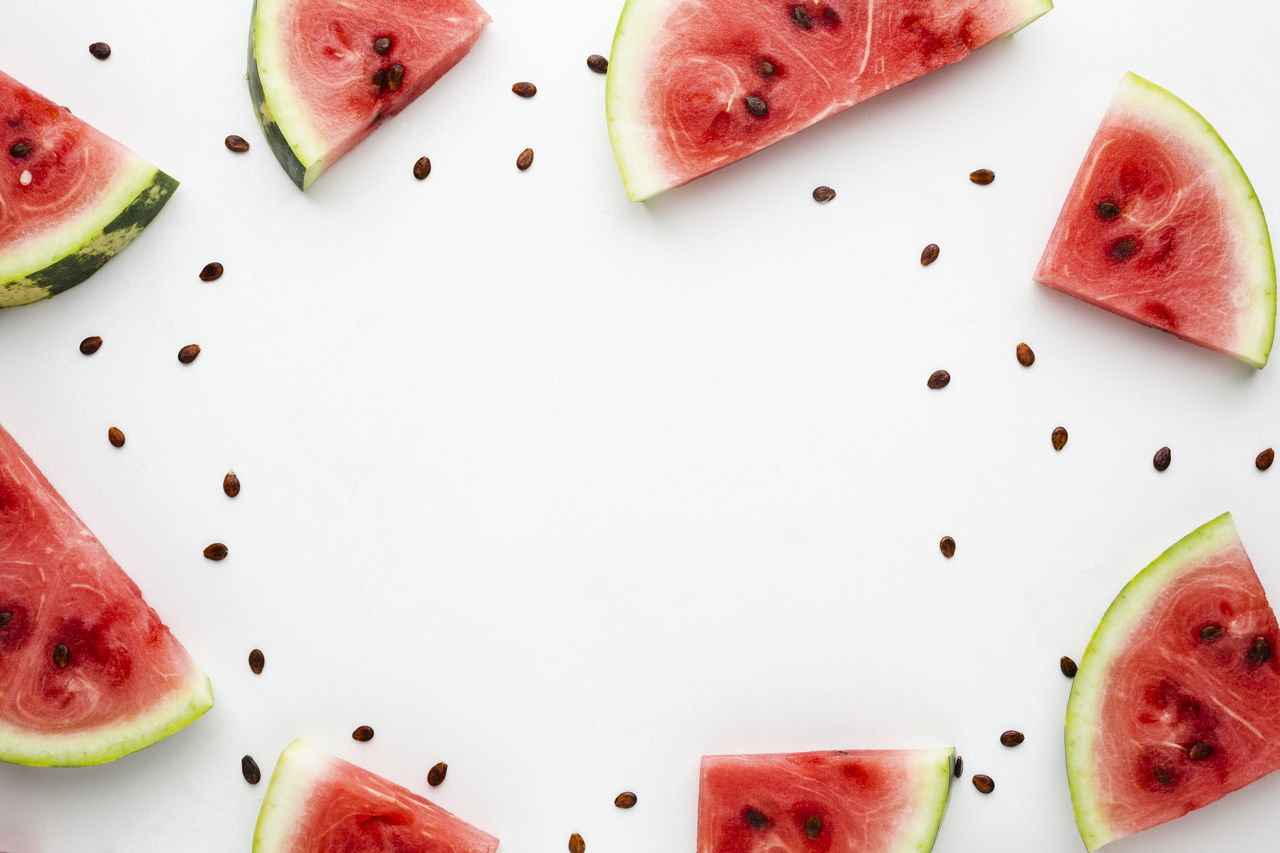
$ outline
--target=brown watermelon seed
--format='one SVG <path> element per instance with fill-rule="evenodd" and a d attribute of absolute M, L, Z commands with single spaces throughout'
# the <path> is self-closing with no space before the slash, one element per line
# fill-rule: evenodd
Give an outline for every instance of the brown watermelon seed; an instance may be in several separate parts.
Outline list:
<path fill-rule="evenodd" d="M 993 171 L 988 169 L 979 169 L 970 173 L 969 178 L 974 184 L 983 185 L 990 185 L 995 179 L 995 175 Z"/>
<path fill-rule="evenodd" d="M 836 192 L 830 187 L 824 185 L 816 188 L 812 191 L 812 196 L 814 200 L 820 203 L 824 203 L 828 202 L 836 197 Z"/>
<path fill-rule="evenodd" d="M 939 543 L 939 547 L 942 554 L 945 558 L 949 559 L 953 557 L 956 551 L 956 541 L 950 536 L 944 536 Z"/>
<path fill-rule="evenodd" d="M 446 777 L 448 766 L 446 762 L 439 762 L 430 768 L 427 777 L 427 781 L 430 786 L 435 787 L 443 783 Z"/>
<path fill-rule="evenodd" d="M 1116 260 L 1124 260 L 1132 255 L 1137 246 L 1137 241 L 1132 238 L 1124 238 L 1116 243 L 1112 248 L 1109 255 Z"/>
<path fill-rule="evenodd" d="M 994 782 L 991 777 L 984 774 L 975 774 L 972 778 L 972 782 L 974 786 L 980 793 L 989 794 L 993 792 L 995 788 Z"/>
<path fill-rule="evenodd" d="M 265 665 L 265 656 L 261 650 L 255 648 L 248 654 L 248 661 L 250 669 L 256 675 L 261 674 Z"/>
<path fill-rule="evenodd" d="M 1025 343 L 1019 343 L 1016 348 L 1016 356 L 1019 363 L 1025 367 L 1029 367 L 1033 365 L 1035 360 L 1035 355 L 1033 350 Z"/>
<path fill-rule="evenodd" d="M 1161 766 L 1156 766 L 1153 770 L 1153 777 L 1158 783 L 1164 786 L 1169 786 L 1173 784 L 1175 776 L 1171 769 Z"/>
<path fill-rule="evenodd" d="M 220 561 L 226 558 L 229 553 L 229 549 L 225 544 L 216 542 L 207 546 L 203 551 L 203 556 L 207 559 L 213 561 Z"/>
<path fill-rule="evenodd" d="M 214 261 L 205 265 L 199 274 L 200 281 L 208 282 L 215 281 L 221 277 L 224 271 L 223 265 L 220 262 Z"/>
<path fill-rule="evenodd" d="M 805 819 L 804 826 L 806 837 L 810 839 L 814 839 L 818 837 L 822 830 L 823 822 L 820 816 L 815 814 L 809 816 Z"/>
<path fill-rule="evenodd" d="M 802 6 L 798 6 L 793 7 L 791 17 L 792 21 L 801 28 L 807 30 L 811 29 L 812 23 L 808 12 Z"/>
<path fill-rule="evenodd" d="M 13 616 L 13 612 L 8 610 L 0 611 L 0 627 L 3 627 L 9 624 L 12 620 Z"/>
<path fill-rule="evenodd" d="M 1054 428 L 1051 434 L 1051 442 L 1055 451 L 1061 451 L 1066 445 L 1068 438 L 1068 432 L 1064 427 L 1059 426 Z"/>
<path fill-rule="evenodd" d="M 745 97 L 744 102 L 748 111 L 754 116 L 761 117 L 767 115 L 768 111 L 767 104 L 763 98 L 753 95 Z"/>
<path fill-rule="evenodd" d="M 775 65 L 767 60 L 762 59 L 757 62 L 756 67 L 757 72 L 763 77 L 766 78 L 773 76 L 776 71 Z"/>
<path fill-rule="evenodd" d="M 613 804 L 620 809 L 631 809 L 637 804 L 638 798 L 633 792 L 623 792 L 616 797 Z"/>
<path fill-rule="evenodd" d="M 1060 659 L 1060 669 L 1063 675 L 1068 678 L 1074 678 L 1078 670 L 1076 662 L 1071 658 L 1063 655 Z"/>
<path fill-rule="evenodd" d="M 585 841 L 579 833 L 573 833 L 570 837 L 568 845 L 568 849 L 570 853 L 584 853 L 586 848 Z"/>
<path fill-rule="evenodd" d="M 1202 643 L 1213 643 L 1222 637 L 1224 633 L 1224 629 L 1220 626 L 1216 625 L 1206 625 L 1199 633 L 1199 638 Z"/>
<path fill-rule="evenodd" d="M 374 53 L 378 55 L 384 55 L 388 53 L 392 45 L 392 40 L 385 35 L 374 40 L 372 47 Z"/>
<path fill-rule="evenodd" d="M 526 81 L 514 83 L 511 88 L 513 93 L 523 98 L 530 98 L 537 94 L 537 88 L 533 83 Z"/>
<path fill-rule="evenodd" d="M 591 54 L 586 61 L 588 68 L 592 71 L 599 74 L 603 74 L 607 73 L 608 67 L 608 59 L 600 54 Z"/>
<path fill-rule="evenodd" d="M 938 245 L 934 243 L 930 243 L 924 247 L 921 253 L 920 262 L 922 266 L 928 266 L 937 260 L 940 253 L 940 249 Z"/>
<path fill-rule="evenodd" d="M 1255 465 L 1258 470 L 1264 471 L 1270 468 L 1274 461 L 1275 456 L 1275 452 L 1273 448 L 1266 448 L 1258 454 L 1255 460 Z"/>
<path fill-rule="evenodd" d="M 224 144 L 229 151 L 236 153 L 243 153 L 248 151 L 250 147 L 249 142 L 239 135 L 232 134 L 225 137 Z"/>
<path fill-rule="evenodd" d="M 429 175 L 431 171 L 431 162 L 428 157 L 424 156 L 418 159 L 414 164 L 413 169 L 413 176 L 420 181 L 426 179 Z"/>
<path fill-rule="evenodd" d="M 13 144 L 9 150 L 10 155 L 16 158 L 21 159 L 27 157 L 30 153 L 32 149 L 31 143 L 24 141 L 20 141 Z"/>
<path fill-rule="evenodd" d="M 241 766 L 242 774 L 247 783 L 253 785 L 257 785 L 261 779 L 261 774 L 260 769 L 255 760 L 249 754 L 242 757 Z"/>
<path fill-rule="evenodd" d="M 931 374 L 927 382 L 927 387 L 936 390 L 946 387 L 949 383 L 951 378 L 949 372 L 945 370 L 937 370 Z"/>
<path fill-rule="evenodd" d="M 753 807 L 749 807 L 744 814 L 745 821 L 753 828 L 760 829 L 768 826 L 772 823 L 764 813 Z"/>
<path fill-rule="evenodd" d="M 958 755 L 955 758 L 953 769 L 953 774 L 956 779 L 961 778 L 963 774 L 963 760 L 962 756 Z"/>
<path fill-rule="evenodd" d="M 241 485 L 238 477 L 234 471 L 230 471 L 224 476 L 223 485 L 223 490 L 225 495 L 230 498 L 236 498 L 240 492 Z"/>
<path fill-rule="evenodd" d="M 1105 220 L 1113 219 L 1121 214 L 1121 209 L 1114 203 L 1109 201 L 1105 201 L 1097 205 L 1096 212 L 1099 217 Z"/>
<path fill-rule="evenodd" d="M 177 357 L 181 364 L 190 364 L 199 356 L 201 349 L 199 345 L 195 344 L 190 344 L 182 347 L 179 351 Z"/>
<path fill-rule="evenodd" d="M 378 89 L 380 93 L 386 90 L 388 82 L 388 71 L 384 68 L 380 68 L 373 73 L 371 80 L 371 84 Z"/>
<path fill-rule="evenodd" d="M 357 741 L 364 742 L 370 741 L 374 736 L 374 730 L 369 725 L 361 725 L 352 732 L 352 738 Z"/>
<path fill-rule="evenodd" d="M 60 668 L 66 668 L 70 662 L 70 649 L 63 643 L 56 643 L 52 650 L 52 661 Z"/>
<path fill-rule="evenodd" d="M 532 164 L 534 157 L 534 153 L 532 148 L 525 148 L 519 155 L 516 161 L 517 168 L 522 171 L 527 170 Z"/>
<path fill-rule="evenodd" d="M 1212 746 L 1202 741 L 1192 744 L 1188 751 L 1188 758 L 1195 761 L 1200 761 L 1206 759 L 1211 756 L 1214 750 Z"/>
<path fill-rule="evenodd" d="M 96 58 L 100 60 L 106 60 L 111 54 L 111 48 L 106 42 L 94 42 L 89 47 L 89 52 Z"/>
<path fill-rule="evenodd" d="M 1157 451 L 1153 458 L 1153 466 L 1158 471 L 1164 471 L 1170 466 L 1171 460 L 1171 451 L 1169 447 L 1165 446 Z"/>
<path fill-rule="evenodd" d="M 123 431 L 117 427 L 113 426 L 108 429 L 108 439 L 110 444 L 114 447 L 119 448 L 123 446 L 126 440 Z"/>
<path fill-rule="evenodd" d="M 96 353 L 102 347 L 103 339 L 99 336 L 90 336 L 82 340 L 79 345 L 79 351 L 86 356 Z"/>
<path fill-rule="evenodd" d="M 1001 734 L 1000 741 L 1003 746 L 1011 748 L 1019 745 L 1024 742 L 1025 738 L 1024 734 L 1015 730 L 1007 730 Z"/>
<path fill-rule="evenodd" d="M 1253 641 L 1247 654 L 1247 660 L 1250 665 L 1256 666 L 1266 662 L 1271 656 L 1271 652 L 1269 644 L 1265 637 L 1259 636 Z"/>
<path fill-rule="evenodd" d="M 398 90 L 403 82 L 405 71 L 403 65 L 398 63 L 391 65 L 387 72 L 387 88 L 393 92 Z"/>

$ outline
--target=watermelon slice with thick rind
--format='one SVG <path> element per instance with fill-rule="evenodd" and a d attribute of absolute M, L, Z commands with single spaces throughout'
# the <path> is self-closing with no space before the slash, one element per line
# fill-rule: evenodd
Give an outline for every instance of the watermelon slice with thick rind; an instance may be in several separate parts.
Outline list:
<path fill-rule="evenodd" d="M 1038 282 L 1128 318 L 1205 347 L 1234 356 L 1260 369 L 1267 363 L 1275 334 L 1276 272 L 1269 233 L 1260 203 L 1241 165 L 1211 125 L 1192 108 L 1167 91 L 1131 73 L 1122 80 L 1072 186 L 1034 277 Z"/>
<path fill-rule="evenodd" d="M 12 437 L 0 426 L 0 760 L 31 765 L 91 765 L 113 760 L 156 742 L 202 715 L 214 703 L 208 679 L 141 596 L 138 588 L 87 529 Z"/>
<path fill-rule="evenodd" d="M 295 184 L 303 190 L 385 120 L 415 100 L 468 53 L 490 16 L 472 0 L 255 0 L 249 44 L 249 86 L 254 109 L 272 151 Z"/>
<path fill-rule="evenodd" d="M 260 811 L 253 842 L 253 853 L 380 853 L 385 850 L 400 853 L 494 853 L 499 843 L 498 839 L 478 829 L 422 797 L 363 768 L 329 754 L 301 739 L 294 741 L 281 753 Z"/>
<path fill-rule="evenodd" d="M 0 308 L 26 304 L 51 297 L 87 279 L 139 235 L 163 207 L 178 186 L 178 182 L 114 140 L 16 80 L 0 72 Z"/>
<path fill-rule="evenodd" d="M 617 27 L 608 70 L 606 115 L 614 152 L 629 198 L 639 202 L 741 159 L 853 105 L 965 57 L 978 48 L 1021 29 L 1052 8 L 1048 0 L 627 0 Z"/>
<path fill-rule="evenodd" d="M 955 756 L 954 748 L 919 750 L 864 750 L 769 754 L 703 756 L 701 764 L 697 853 L 925 853 L 932 849 L 947 802 Z"/>
<path fill-rule="evenodd" d="M 1077 824 L 1088 850 L 1168 821 L 1217 800 L 1280 767 L 1280 628 L 1229 514 L 1222 515 L 1180 540 L 1130 581 L 1107 610 L 1080 663 L 1067 709 L 1065 734 L 1067 771 Z"/>

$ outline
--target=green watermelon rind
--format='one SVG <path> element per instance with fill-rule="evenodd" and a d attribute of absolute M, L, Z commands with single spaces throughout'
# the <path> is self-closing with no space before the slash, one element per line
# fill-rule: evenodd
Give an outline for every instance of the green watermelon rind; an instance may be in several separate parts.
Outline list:
<path fill-rule="evenodd" d="M 1088 851 L 1093 851 L 1117 837 L 1104 815 L 1104 805 L 1096 797 L 1098 789 L 1092 759 L 1095 754 L 1094 737 L 1100 713 L 1100 700 L 1105 694 L 1105 676 L 1111 669 L 1117 653 L 1130 645 L 1128 641 L 1134 625 L 1143 619 L 1154 601 L 1186 572 L 1203 564 L 1206 559 L 1226 548 L 1240 544 L 1231 513 L 1225 513 L 1193 531 L 1170 547 L 1128 582 L 1108 608 L 1083 655 L 1074 678 L 1066 713 L 1065 736 L 1066 768 L 1076 823 Z"/>
<path fill-rule="evenodd" d="M 909 824 L 912 830 L 905 841 L 903 849 L 891 853 L 928 853 L 933 849 L 949 800 L 954 771 L 956 750 L 952 747 L 924 751 L 927 755 L 922 755 L 921 766 L 929 769 L 922 770 L 912 797 L 921 804 L 917 813 Z"/>
<path fill-rule="evenodd" d="M 151 223 L 179 186 L 179 181 L 135 156 L 127 170 L 116 180 L 104 198 L 58 231 L 0 259 L 0 308 L 20 306 L 52 297 L 84 281 L 133 241 Z"/>
<path fill-rule="evenodd" d="M 672 0 L 626 0 L 617 25 L 612 43 L 606 83 L 606 119 L 612 147 L 628 199 L 634 202 L 646 201 L 673 187 L 671 178 L 653 154 L 654 147 L 645 123 L 641 118 L 646 93 L 635 81 L 640 80 L 653 38 L 663 30 L 673 5 Z M 1010 5 L 1022 9 L 1026 17 L 1016 26 L 997 38 L 1011 36 L 1053 9 L 1052 0 L 1010 0 Z M 808 127 L 833 113 L 824 113 L 815 117 Z"/>
<path fill-rule="evenodd" d="M 328 756 L 316 747 L 301 739 L 295 739 L 282 751 L 272 775 L 261 806 L 253 838 L 252 853 L 268 853 L 285 850 L 293 835 L 318 772 L 327 766 Z"/>
<path fill-rule="evenodd" d="M 278 0 L 255 0 L 252 11 L 248 52 L 248 78 L 251 100 L 260 126 L 271 150 L 285 171 L 298 188 L 305 191 L 324 170 L 326 165 L 314 151 L 324 151 L 325 141 L 306 118 L 306 113 L 287 79 L 282 79 L 287 64 L 279 55 L 279 48 L 283 43 L 278 32 Z"/>

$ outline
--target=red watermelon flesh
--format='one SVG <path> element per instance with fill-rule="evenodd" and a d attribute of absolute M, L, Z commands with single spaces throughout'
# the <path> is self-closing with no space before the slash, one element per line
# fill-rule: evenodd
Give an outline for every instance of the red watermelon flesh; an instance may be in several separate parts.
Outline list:
<path fill-rule="evenodd" d="M 773 754 L 704 756 L 701 765 L 697 853 L 916 853 L 931 850 L 946 804 L 954 759 L 953 748 L 928 750 L 863 750 Z"/>
<path fill-rule="evenodd" d="M 1127 585 L 1105 615 L 1078 668 L 1067 713 L 1066 744 L 1068 774 L 1078 825 L 1088 850 L 1168 821 L 1217 800 L 1280 767 L 1280 628 L 1229 514 L 1213 520 L 1174 545 Z"/>
<path fill-rule="evenodd" d="M 492 853 L 498 848 L 498 839 L 472 826 L 420 796 L 365 769 L 331 755 L 302 740 L 296 740 L 283 750 L 262 805 L 254 837 L 253 853 L 383 853 Z"/>
<path fill-rule="evenodd" d="M 35 765 L 80 765 L 106 762 L 153 743 L 195 719 L 213 704 L 208 680 L 146 602 L 133 582 L 93 536 L 8 433 L 0 427 L 0 760 Z"/>
<path fill-rule="evenodd" d="M 1128 318 L 1214 350 L 1233 355 L 1259 368 L 1266 364 L 1274 337 L 1276 282 L 1270 238 L 1259 202 L 1243 170 L 1216 132 L 1197 112 L 1163 89 L 1131 73 L 1124 78 L 1094 138 L 1065 203 L 1035 275 L 1036 281 Z"/>
<path fill-rule="evenodd" d="M 608 71 L 607 114 L 615 155 L 631 200 L 643 200 L 743 158 L 837 112 L 969 55 L 972 51 L 1021 28 L 1052 8 L 1050 0 L 880 0 L 628 0 L 618 25 Z M 759 98 L 754 113 L 746 99 Z"/>

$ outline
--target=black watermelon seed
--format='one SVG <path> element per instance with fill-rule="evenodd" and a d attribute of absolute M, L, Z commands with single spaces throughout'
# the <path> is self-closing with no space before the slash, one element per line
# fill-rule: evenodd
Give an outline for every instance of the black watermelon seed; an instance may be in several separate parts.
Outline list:
<path fill-rule="evenodd" d="M 975 788 L 982 794 L 989 794 L 993 792 L 995 788 L 995 784 L 991 777 L 984 774 L 975 774 L 972 778 L 972 782 Z"/>
<path fill-rule="evenodd" d="M 1267 638 L 1260 636 L 1253 641 L 1247 654 L 1247 660 L 1250 665 L 1256 666 L 1266 662 L 1271 656 L 1271 650 Z"/>
<path fill-rule="evenodd" d="M 807 817 L 804 823 L 806 837 L 810 839 L 814 839 L 818 837 L 822 830 L 823 824 L 821 817 L 815 814 Z"/>
<path fill-rule="evenodd" d="M 1071 658 L 1063 655 L 1060 659 L 1060 669 L 1063 675 L 1068 678 L 1074 678 L 1078 670 L 1076 662 Z"/>
<path fill-rule="evenodd" d="M 745 821 L 753 828 L 760 829 L 768 826 L 772 823 L 764 813 L 753 807 L 749 807 L 744 814 Z"/>
<path fill-rule="evenodd" d="M 259 649 L 254 648 L 248 655 L 248 661 L 250 669 L 256 675 L 262 673 L 265 665 L 265 657 L 263 652 Z"/>
<path fill-rule="evenodd" d="M 940 249 L 938 245 L 934 243 L 930 243 L 924 247 L 921 253 L 920 262 L 922 266 L 928 266 L 937 260 L 940 254 Z"/>
<path fill-rule="evenodd" d="M 1161 766 L 1157 766 L 1152 770 L 1153 777 L 1161 786 L 1169 786 L 1173 784 L 1175 776 L 1172 770 L 1166 767 Z"/>
<path fill-rule="evenodd" d="M 31 143 L 24 141 L 20 141 L 13 144 L 9 150 L 10 155 L 16 158 L 21 159 L 27 157 L 33 149 Z"/>
<path fill-rule="evenodd" d="M 413 169 L 413 176 L 420 181 L 426 179 L 429 175 L 431 171 L 431 162 L 428 157 L 424 156 L 418 159 L 414 164 Z"/>
<path fill-rule="evenodd" d="M 745 97 L 744 102 L 748 111 L 754 116 L 761 117 L 767 115 L 768 111 L 767 104 L 764 99 L 754 95 Z"/>
<path fill-rule="evenodd" d="M 1212 746 L 1202 741 L 1192 744 L 1188 751 L 1188 758 L 1194 761 L 1200 761 L 1206 759 L 1211 756 L 1214 750 Z"/>
<path fill-rule="evenodd" d="M 982 185 L 990 185 L 995 179 L 995 175 L 993 171 L 988 169 L 979 169 L 970 173 L 969 179 L 975 184 Z"/>
<path fill-rule="evenodd" d="M 13 616 L 13 612 L 8 610 L 0 611 L 0 627 L 7 626 L 12 620 Z"/>
<path fill-rule="evenodd" d="M 216 542 L 207 546 L 203 551 L 203 556 L 207 559 L 213 561 L 220 561 L 226 558 L 229 554 L 229 550 L 225 544 Z"/>
<path fill-rule="evenodd" d="M 96 58 L 100 60 L 106 60 L 111 54 L 111 48 L 106 42 L 94 42 L 89 47 L 89 52 Z"/>
<path fill-rule="evenodd" d="M 1224 630 L 1221 626 L 1215 625 L 1207 625 L 1199 631 L 1199 640 L 1204 643 L 1212 643 L 1220 639 L 1224 635 Z"/>
<path fill-rule="evenodd" d="M 447 775 L 448 765 L 444 762 L 439 762 L 432 766 L 428 772 L 427 781 L 430 786 L 435 787 L 443 783 Z"/>
<path fill-rule="evenodd" d="M 1137 241 L 1132 238 L 1124 238 L 1116 243 L 1112 248 L 1109 255 L 1116 260 L 1125 260 L 1131 256 L 1137 247 Z"/>
<path fill-rule="evenodd" d="M 378 89 L 380 93 L 387 88 L 388 80 L 388 71 L 384 68 L 380 68 L 374 72 L 371 78 L 371 84 Z"/>
<path fill-rule="evenodd" d="M 944 370 L 937 370 L 931 374 L 927 382 L 927 387 L 936 390 L 944 388 L 949 384 L 951 377 L 948 371 Z"/>
<path fill-rule="evenodd" d="M 953 774 L 956 779 L 961 778 L 963 774 L 963 760 L 962 756 L 958 755 L 955 758 L 953 769 Z"/>
<path fill-rule="evenodd" d="M 624 792 L 615 797 L 614 805 L 620 809 L 628 809 L 632 808 L 637 804 L 638 798 L 633 792 Z"/>
<path fill-rule="evenodd" d="M 218 279 L 223 275 L 224 267 L 220 262 L 215 261 L 209 263 L 204 266 L 199 274 L 199 278 L 205 282 L 210 282 Z"/>
<path fill-rule="evenodd" d="M 825 203 L 830 201 L 836 197 L 836 192 L 830 187 L 824 185 L 815 188 L 812 192 L 812 196 L 814 200 L 820 203 Z"/>
<path fill-rule="evenodd" d="M 1155 454 L 1153 458 L 1153 466 L 1158 471 L 1165 471 L 1169 466 L 1171 462 L 1171 449 L 1166 446 L 1159 449 Z"/>
<path fill-rule="evenodd" d="M 352 732 L 352 739 L 362 742 L 369 742 L 374 736 L 374 732 L 373 728 L 367 725 L 361 725 Z"/>
<path fill-rule="evenodd" d="M 1011 748 L 1019 745 L 1024 742 L 1025 738 L 1024 734 L 1015 730 L 1007 730 L 1001 734 L 1000 741 L 1003 746 Z"/>
<path fill-rule="evenodd" d="M 522 171 L 529 169 L 533 162 L 534 156 L 533 148 L 525 148 L 518 156 L 516 163 L 517 168 Z"/>
<path fill-rule="evenodd" d="M 99 336 L 91 336 L 81 340 L 78 351 L 87 356 L 95 353 L 102 347 L 103 339 Z"/>
<path fill-rule="evenodd" d="M 608 67 L 608 59 L 602 55 L 596 54 L 591 54 L 586 61 L 588 68 L 592 71 L 599 74 L 603 74 L 607 73 Z"/>
<path fill-rule="evenodd" d="M 1264 471 L 1270 468 L 1274 461 L 1275 456 L 1275 452 L 1273 448 L 1266 448 L 1258 454 L 1255 460 L 1255 465 L 1258 470 Z"/>
<path fill-rule="evenodd" d="M 383 36 L 374 40 L 372 48 L 374 53 L 378 55 L 385 55 L 391 49 L 392 41 L 388 36 Z"/>
<path fill-rule="evenodd" d="M 242 137 L 238 135 L 232 134 L 225 137 L 224 144 L 227 149 L 235 153 L 243 153 L 248 151 L 250 147 L 249 143 Z"/>
<path fill-rule="evenodd" d="M 757 62 L 756 67 L 757 72 L 763 77 L 767 78 L 773 76 L 776 71 L 775 67 L 772 62 L 762 59 Z"/>
<path fill-rule="evenodd" d="M 956 541 L 950 536 L 944 536 L 939 543 L 939 547 L 942 554 L 945 558 L 950 559 L 955 555 L 956 549 Z"/>
<path fill-rule="evenodd" d="M 243 778 L 250 784 L 255 785 L 261 781 L 261 772 L 255 760 L 249 754 L 242 757 L 241 766 Z"/>
<path fill-rule="evenodd" d="M 388 89 L 393 92 L 398 90 L 403 82 L 405 70 L 401 64 L 397 63 L 390 66 L 387 72 L 386 83 Z"/>
<path fill-rule="evenodd" d="M 1105 220 L 1109 220 L 1119 216 L 1121 212 L 1119 206 L 1109 201 L 1105 201 L 1097 205 L 1096 212 L 1099 217 Z"/>
<path fill-rule="evenodd" d="M 808 12 L 801 6 L 795 6 L 792 11 L 791 18 L 794 23 L 801 28 L 807 30 L 811 29 L 812 23 Z"/>
<path fill-rule="evenodd" d="M 511 88 L 513 93 L 523 98 L 530 98 L 537 94 L 537 88 L 533 83 L 526 81 L 514 83 Z"/>
<path fill-rule="evenodd" d="M 60 668 L 66 668 L 70 662 L 70 650 L 64 643 L 56 643 L 52 650 L 52 661 Z"/>

